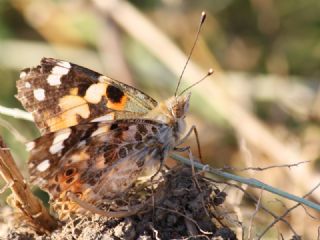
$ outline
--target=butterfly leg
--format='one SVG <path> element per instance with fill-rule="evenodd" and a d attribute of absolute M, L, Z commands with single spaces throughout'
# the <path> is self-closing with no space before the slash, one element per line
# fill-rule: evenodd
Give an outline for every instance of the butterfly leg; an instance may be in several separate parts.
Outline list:
<path fill-rule="evenodd" d="M 191 163 L 191 165 L 192 175 L 195 181 L 195 183 L 199 191 L 201 191 L 200 185 L 199 184 L 197 180 L 196 173 L 194 165 L 194 159 L 190 146 L 186 146 L 188 147 L 184 147 L 178 148 L 177 147 L 173 150 L 180 152 L 188 152 L 188 156 Z"/>
<path fill-rule="evenodd" d="M 187 148 L 191 148 L 189 147 L 181 147 L 183 148 L 176 147 L 178 146 L 185 142 L 188 137 L 193 133 L 195 134 L 197 146 L 199 160 L 202 164 L 203 163 L 202 159 L 202 155 L 201 150 L 199 137 L 197 129 L 195 125 L 193 125 L 189 130 L 185 136 L 178 142 L 174 148 L 175 151 L 180 151 L 180 152 L 187 151 Z M 182 149 L 184 151 L 181 151 Z"/>

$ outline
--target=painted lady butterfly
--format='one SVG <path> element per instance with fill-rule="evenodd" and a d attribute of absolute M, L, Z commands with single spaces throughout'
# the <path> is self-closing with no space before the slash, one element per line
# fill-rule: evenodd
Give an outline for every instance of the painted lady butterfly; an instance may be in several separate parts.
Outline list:
<path fill-rule="evenodd" d="M 23 70 L 17 83 L 18 92 L 17 97 L 21 102 L 25 109 L 32 113 L 36 124 L 40 129 L 42 136 L 34 141 L 27 144 L 27 149 L 31 152 L 28 164 L 31 182 L 49 193 L 52 200 L 56 203 L 54 207 L 62 219 L 62 211 L 75 212 L 81 207 L 68 199 L 68 192 L 74 193 L 82 201 L 94 204 L 99 200 L 114 197 L 126 190 L 141 176 L 154 174 L 168 155 L 169 151 L 175 148 L 183 139 L 182 134 L 185 129 L 185 117 L 189 107 L 190 94 L 181 94 L 159 103 L 142 92 L 132 87 L 88 69 L 69 62 L 48 58 L 43 58 L 39 66 Z"/>

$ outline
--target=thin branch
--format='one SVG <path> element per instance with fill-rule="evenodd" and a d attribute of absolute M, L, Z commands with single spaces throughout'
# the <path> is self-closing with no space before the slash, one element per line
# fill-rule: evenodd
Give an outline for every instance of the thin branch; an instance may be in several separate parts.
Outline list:
<path fill-rule="evenodd" d="M 258 198 L 257 200 L 253 195 L 249 193 L 242 187 L 236 184 L 231 183 L 227 182 L 223 182 L 216 180 L 205 178 L 206 179 L 209 181 L 213 181 L 217 183 L 224 184 L 234 187 L 238 189 L 244 193 L 247 197 L 256 203 L 258 202 Z M 277 215 L 267 208 L 260 204 L 260 208 L 264 210 L 264 211 L 270 215 L 275 219 L 279 218 L 278 217 Z M 291 231 L 296 235 L 298 235 L 297 234 L 291 225 L 288 221 L 284 219 L 280 219 L 280 221 L 281 221 L 288 226 Z M 242 238 L 243 240 L 244 238 L 244 234 Z"/>
<path fill-rule="evenodd" d="M 46 209 L 42 204 L 40 200 L 33 195 L 29 187 L 26 183 L 15 162 L 9 150 L 6 146 L 1 137 L 0 138 L 0 173 L 3 178 L 11 189 L 14 197 L 13 207 L 16 207 L 21 210 L 22 214 L 27 217 L 32 225 L 40 232 L 45 232 L 54 230 L 57 226 L 57 222 L 50 216 Z"/>
<path fill-rule="evenodd" d="M 295 205 L 287 210 L 280 216 L 276 219 L 268 226 L 266 228 L 260 235 L 258 239 L 261 239 L 263 235 L 265 235 L 276 223 L 282 219 L 287 215 L 293 210 L 302 204 L 305 204 L 300 202 L 299 203 Z M 311 189 L 308 193 L 303 196 L 304 198 L 312 194 L 316 189 L 320 187 L 320 181 L 315 187 Z"/>
<path fill-rule="evenodd" d="M 319 221 L 320 219 L 319 217 L 314 216 L 310 213 L 309 212 L 307 208 L 303 205 L 300 206 L 304 209 L 304 210 L 306 214 L 307 215 L 314 220 Z"/>
<path fill-rule="evenodd" d="M 258 212 L 260 208 L 261 202 L 263 191 L 262 189 L 260 192 L 260 194 L 258 200 L 258 202 L 256 204 L 256 208 L 251 217 L 250 220 L 249 228 L 248 232 L 249 236 L 248 234 L 248 239 L 251 239 L 252 233 L 252 228 L 254 219 Z"/>
<path fill-rule="evenodd" d="M 256 179 L 251 178 L 247 178 L 239 176 L 212 168 L 207 165 L 204 165 L 200 163 L 195 161 L 193 164 L 197 169 L 204 170 L 218 176 L 228 179 L 243 183 L 255 188 L 262 189 L 275 194 L 291 200 L 305 205 L 318 211 L 320 211 L 320 205 L 318 204 L 303 198 L 294 195 L 273 187 L 262 182 Z M 172 158 L 185 164 L 190 166 L 191 164 L 189 160 L 179 155 L 175 154 L 171 154 Z"/>
<path fill-rule="evenodd" d="M 14 136 L 16 140 L 22 143 L 28 142 L 27 141 L 27 139 L 21 134 L 20 133 L 11 123 L 1 118 L 0 119 L 0 126 L 4 127 L 5 128 Z"/>
<path fill-rule="evenodd" d="M 9 116 L 20 119 L 22 119 L 30 121 L 34 121 L 32 115 L 29 113 L 25 111 L 15 108 L 8 108 L 0 105 L 0 114 L 1 114 Z"/>
<path fill-rule="evenodd" d="M 291 164 L 287 164 L 273 165 L 265 167 L 254 167 L 240 168 L 236 168 L 228 166 L 222 168 L 221 170 L 225 170 L 240 171 L 245 171 L 249 170 L 256 171 L 262 171 L 271 169 L 276 168 L 289 168 L 296 167 L 302 164 L 310 163 L 312 161 L 302 161 L 295 163 Z"/>

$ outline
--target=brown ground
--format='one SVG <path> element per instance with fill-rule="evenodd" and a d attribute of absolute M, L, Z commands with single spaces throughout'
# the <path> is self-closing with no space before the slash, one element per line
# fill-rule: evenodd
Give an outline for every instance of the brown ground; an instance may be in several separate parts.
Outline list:
<path fill-rule="evenodd" d="M 216 223 L 221 222 L 217 218 L 215 213 L 217 206 L 222 204 L 226 196 L 224 192 L 220 192 L 211 182 L 207 181 L 198 174 L 196 182 L 192 176 L 191 169 L 179 167 L 166 173 L 163 181 L 159 184 L 157 189 L 153 191 L 148 188 L 135 192 L 135 196 L 148 194 L 155 197 L 154 204 L 150 204 L 152 201 L 145 200 L 146 206 L 142 212 L 129 217 L 117 219 L 112 219 L 96 215 L 87 216 L 79 215 L 74 216 L 49 236 L 40 236 L 27 228 L 23 228 L 12 229 L 8 235 L 8 239 L 41 239 L 45 240 L 76 239 L 86 240 L 101 239 L 182 239 L 236 239 L 236 234 L 227 227 Z M 127 197 L 132 198 L 131 192 Z M 144 190 L 144 194 L 140 193 Z"/>

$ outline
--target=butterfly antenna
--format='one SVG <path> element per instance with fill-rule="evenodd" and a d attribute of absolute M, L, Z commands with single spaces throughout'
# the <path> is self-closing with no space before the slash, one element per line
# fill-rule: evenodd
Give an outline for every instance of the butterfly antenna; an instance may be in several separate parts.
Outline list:
<path fill-rule="evenodd" d="M 202 26 L 206 18 L 206 13 L 203 11 L 201 15 L 200 23 L 198 29 L 195 40 L 192 47 L 187 59 L 187 60 L 180 75 L 177 86 L 175 92 L 174 96 L 176 96 L 181 82 L 181 80 L 188 64 L 198 39 Z"/>
<path fill-rule="evenodd" d="M 213 69 L 210 68 L 205 76 L 203 77 L 199 80 L 188 87 L 182 91 L 179 95 L 180 96 L 188 90 L 201 82 L 214 73 Z"/>

